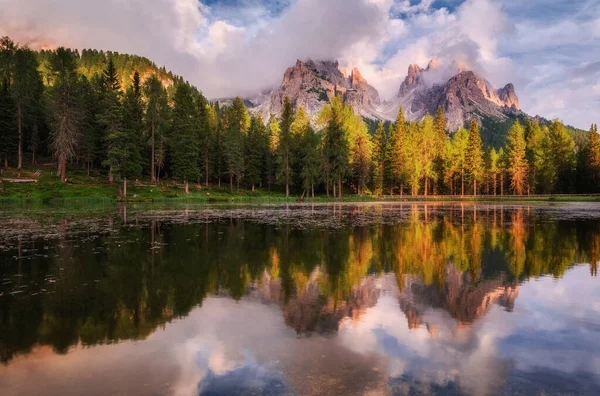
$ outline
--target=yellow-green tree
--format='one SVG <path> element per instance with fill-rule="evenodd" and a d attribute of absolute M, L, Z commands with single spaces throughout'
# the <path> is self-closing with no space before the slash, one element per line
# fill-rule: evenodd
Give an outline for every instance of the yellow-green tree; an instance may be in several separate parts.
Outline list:
<path fill-rule="evenodd" d="M 526 157 L 526 145 L 523 128 L 517 119 L 512 126 L 509 131 L 507 138 L 506 154 L 508 159 L 508 170 L 511 180 L 510 184 L 514 194 L 519 195 L 523 195 L 527 181 L 527 171 L 528 165 Z"/>
<path fill-rule="evenodd" d="M 483 152 L 482 143 L 477 122 L 476 119 L 472 119 L 470 126 L 469 135 L 465 160 L 467 173 L 468 176 L 473 185 L 473 195 L 477 195 L 477 182 L 481 180 L 484 172 L 483 159 Z"/>

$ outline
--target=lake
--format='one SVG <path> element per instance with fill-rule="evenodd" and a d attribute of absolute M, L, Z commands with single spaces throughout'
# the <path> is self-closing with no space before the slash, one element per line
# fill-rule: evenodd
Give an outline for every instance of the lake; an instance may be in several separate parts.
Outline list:
<path fill-rule="evenodd" d="M 0 393 L 4 395 L 397 395 L 600 395 L 600 281 L 596 274 L 600 257 L 600 204 L 529 205 L 404 203 L 204 206 L 194 204 L 121 206 L 83 203 L 46 205 L 0 204 Z"/>

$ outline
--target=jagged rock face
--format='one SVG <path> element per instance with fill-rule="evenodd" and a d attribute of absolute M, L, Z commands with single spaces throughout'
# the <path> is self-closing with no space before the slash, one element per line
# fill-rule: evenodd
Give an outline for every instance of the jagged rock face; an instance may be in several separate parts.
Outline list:
<path fill-rule="evenodd" d="M 375 88 L 369 85 L 358 70 L 354 68 L 349 76 L 344 69 L 340 68 L 338 62 L 328 61 L 320 61 L 316 62 L 311 60 L 304 62 L 298 60 L 294 66 L 287 69 L 280 87 L 272 92 L 267 99 L 259 98 L 252 102 L 257 104 L 256 108 L 250 111 L 260 112 L 265 120 L 281 114 L 284 98 L 289 97 L 295 108 L 303 107 L 311 118 L 315 117 L 324 105 L 329 102 L 337 95 L 341 95 L 345 102 L 351 104 L 356 112 L 367 116 L 373 113 L 372 108 L 380 104 L 379 94 Z"/>
<path fill-rule="evenodd" d="M 430 61 L 426 70 L 416 65 L 409 66 L 407 76 L 401 85 L 396 98 L 382 106 L 382 118 L 393 119 L 397 113 L 400 107 L 402 107 L 408 120 L 419 120 L 427 114 L 434 115 L 439 105 L 443 108 L 448 127 L 452 131 L 462 127 L 474 117 L 478 118 L 482 115 L 491 116 L 498 118 L 506 118 L 507 113 L 519 111 L 520 105 L 512 84 L 508 84 L 503 88 L 499 90 L 494 89 L 488 81 L 471 71 L 460 71 L 444 82 L 427 85 L 427 73 L 437 66 L 434 61 Z"/>
<path fill-rule="evenodd" d="M 466 125 L 474 117 L 478 119 L 483 116 L 488 116 L 503 119 L 520 111 L 519 100 L 511 83 L 497 90 L 487 80 L 471 71 L 456 66 L 450 78 L 440 80 L 439 65 L 432 59 L 425 69 L 416 64 L 409 65 L 407 76 L 401 84 L 398 93 L 394 99 L 382 103 L 376 89 L 370 85 L 355 67 L 349 74 L 334 61 L 303 61 L 298 60 L 294 66 L 287 69 L 280 87 L 268 94 L 261 95 L 251 101 L 256 106 L 249 111 L 256 113 L 261 113 L 266 123 L 273 116 L 280 116 L 284 99 L 287 95 L 296 109 L 301 105 L 313 120 L 325 104 L 329 102 L 337 95 L 341 95 L 345 103 L 351 104 L 355 112 L 366 118 L 392 121 L 396 119 L 399 109 L 403 108 L 407 121 L 418 121 L 428 114 L 435 115 L 439 105 L 443 109 L 449 130 L 454 131 Z"/>

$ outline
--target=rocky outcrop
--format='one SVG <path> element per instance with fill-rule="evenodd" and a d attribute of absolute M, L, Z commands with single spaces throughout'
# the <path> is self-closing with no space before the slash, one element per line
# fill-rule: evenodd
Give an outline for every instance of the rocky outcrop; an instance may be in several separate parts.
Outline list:
<path fill-rule="evenodd" d="M 251 112 L 259 112 L 266 121 L 272 116 L 277 116 L 281 114 L 284 97 L 289 97 L 295 108 L 303 107 L 311 118 L 315 117 L 324 105 L 329 102 L 337 95 L 341 95 L 345 102 L 351 104 L 356 113 L 373 118 L 376 114 L 374 108 L 380 104 L 379 94 L 375 88 L 369 85 L 358 69 L 354 68 L 350 74 L 340 67 L 338 61 L 315 61 L 309 60 L 305 62 L 298 60 L 294 66 L 287 69 L 280 87 L 272 92 L 266 97 L 258 97 L 250 101 L 257 106 Z"/>
<path fill-rule="evenodd" d="M 394 120 L 401 106 L 407 119 L 413 121 L 419 120 L 427 114 L 434 115 L 439 107 L 443 108 L 448 127 L 452 131 L 464 126 L 474 117 L 478 119 L 483 116 L 505 119 L 511 113 L 518 112 L 520 108 L 519 101 L 512 84 L 507 84 L 504 88 L 497 90 L 485 79 L 471 71 L 456 67 L 455 71 L 450 78 L 437 81 L 439 74 L 434 78 L 429 78 L 428 74 L 437 67 L 435 61 L 430 61 L 427 68 L 423 69 L 418 65 L 409 65 L 407 76 L 401 85 L 396 98 L 384 104 L 380 112 L 382 119 Z"/>
<path fill-rule="evenodd" d="M 341 95 L 345 103 L 350 104 L 356 113 L 366 118 L 381 120 L 395 120 L 400 108 L 403 108 L 407 121 L 418 121 L 428 114 L 435 115 L 439 106 L 443 109 L 448 127 L 452 131 L 464 126 L 473 118 L 490 117 L 506 119 L 520 111 L 520 104 L 513 85 L 509 83 L 501 89 L 496 89 L 484 78 L 457 65 L 441 70 L 439 65 L 435 60 L 431 60 L 425 69 L 415 63 L 408 67 L 407 75 L 401 84 L 397 94 L 392 100 L 382 102 L 376 89 L 369 84 L 356 67 L 349 73 L 335 61 L 302 61 L 298 60 L 294 66 L 287 69 L 282 82 L 279 88 L 250 100 L 254 107 L 249 110 L 254 113 L 261 113 L 266 123 L 273 116 L 280 116 L 284 99 L 287 95 L 296 109 L 302 106 L 313 120 L 325 104 L 329 102 L 337 95 Z"/>

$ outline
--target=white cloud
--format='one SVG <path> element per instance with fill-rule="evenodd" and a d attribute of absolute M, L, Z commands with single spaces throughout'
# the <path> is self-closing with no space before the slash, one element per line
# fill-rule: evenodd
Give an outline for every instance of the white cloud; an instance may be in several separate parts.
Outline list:
<path fill-rule="evenodd" d="M 209 7 L 195 0 L 110 0 L 103 2 L 89 0 L 37 1 L 1 0 L 0 33 L 35 46 L 43 45 L 109 49 L 146 56 L 193 82 L 210 97 L 247 96 L 278 85 L 285 69 L 299 59 L 338 59 L 347 67 L 357 66 L 368 81 L 378 88 L 383 98 L 389 98 L 396 93 L 409 65 L 414 62 L 424 66 L 434 56 L 447 64 L 458 61 L 482 74 L 498 87 L 513 81 L 525 111 L 551 117 L 557 116 L 577 126 L 584 126 L 596 120 L 600 98 L 596 91 L 584 88 L 600 84 L 599 75 L 586 76 L 587 82 L 574 84 L 562 74 L 593 61 L 600 48 L 600 5 L 592 0 L 567 4 L 562 0 L 555 0 L 556 7 L 549 8 L 546 1 L 527 2 L 527 13 L 518 12 L 525 5 L 515 0 L 467 0 L 455 9 L 439 8 L 433 0 L 414 2 L 400 0 L 301 0 L 270 2 L 240 1 L 238 7 L 216 4 Z"/>

